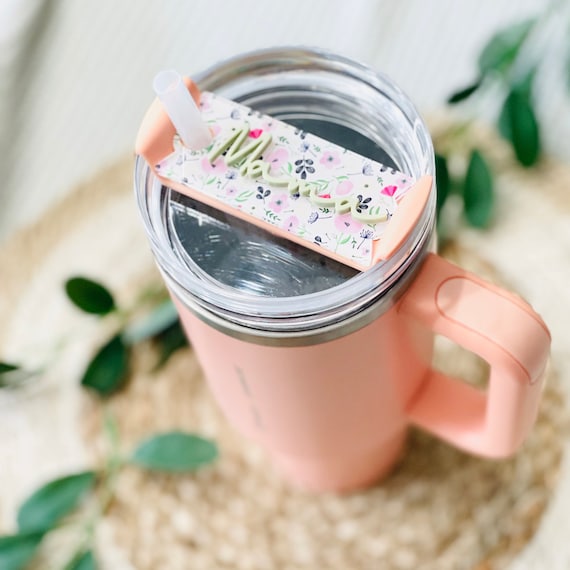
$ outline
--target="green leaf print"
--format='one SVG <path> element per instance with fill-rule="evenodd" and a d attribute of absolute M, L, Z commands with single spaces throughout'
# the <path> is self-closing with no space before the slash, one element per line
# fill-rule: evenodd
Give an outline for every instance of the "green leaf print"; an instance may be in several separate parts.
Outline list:
<path fill-rule="evenodd" d="M 237 202 L 244 202 L 248 200 L 254 193 L 254 191 L 244 191 L 239 194 L 235 200 Z"/>
<path fill-rule="evenodd" d="M 274 222 L 278 222 L 280 221 L 280 217 L 274 212 L 270 210 L 265 210 L 265 217 L 270 220 Z"/>

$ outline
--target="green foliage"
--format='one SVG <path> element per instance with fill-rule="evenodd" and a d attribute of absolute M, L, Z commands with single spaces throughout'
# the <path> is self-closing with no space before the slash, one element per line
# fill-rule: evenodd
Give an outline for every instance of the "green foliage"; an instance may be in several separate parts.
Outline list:
<path fill-rule="evenodd" d="M 157 364 L 157 368 L 162 367 L 177 350 L 188 346 L 188 342 L 180 322 L 176 308 L 171 300 L 167 299 L 156 307 L 142 319 L 126 327 L 122 336 L 124 343 L 131 346 L 151 339 L 157 347 L 159 352 L 159 356 Z"/>
<path fill-rule="evenodd" d="M 134 323 L 126 328 L 123 334 L 123 339 L 126 344 L 133 345 L 157 336 L 167 330 L 178 321 L 178 316 L 175 305 L 168 299 L 160 304 L 142 319 Z"/>
<path fill-rule="evenodd" d="M 0 568 L 3 570 L 22 570 L 32 559 L 44 535 L 44 532 L 34 532 L 30 533 L 23 533 L 7 536 L 0 536 Z"/>
<path fill-rule="evenodd" d="M 96 474 L 92 470 L 70 475 L 51 481 L 37 490 L 20 506 L 17 516 L 17 521 L 20 532 L 46 531 L 53 527 L 63 517 L 70 513 L 96 484 Z"/>
<path fill-rule="evenodd" d="M 479 80 L 448 97 L 448 103 L 453 104 L 473 99 L 486 105 L 466 105 L 464 109 L 471 112 L 471 118 L 455 122 L 446 130 L 441 139 L 444 145 L 444 151 L 438 147 L 439 154 L 436 158 L 436 170 L 438 189 L 437 211 L 439 216 L 449 192 L 457 193 L 460 186 L 463 201 L 465 218 L 470 225 L 480 228 L 486 227 L 491 222 L 494 203 L 493 178 L 492 169 L 479 150 L 469 150 L 470 155 L 465 158 L 465 148 L 472 149 L 473 143 L 470 138 L 476 113 L 481 109 L 488 109 L 490 97 L 501 96 L 503 100 L 496 122 L 497 130 L 511 146 L 518 163 L 524 167 L 532 167 L 540 160 L 541 152 L 540 123 L 535 110 L 533 90 L 535 79 L 543 60 L 540 55 L 546 55 L 548 46 L 540 47 L 541 54 L 522 49 L 535 28 L 541 28 L 551 17 L 568 17 L 560 11 L 561 4 L 550 3 L 537 17 L 518 22 L 498 31 L 484 44 L 478 59 Z M 452 161 L 454 168 L 467 160 L 468 166 L 464 172 L 453 171 L 453 178 L 449 177 L 448 165 L 458 154 L 459 160 Z M 570 94 L 570 43 L 567 50 L 568 79 L 568 90 Z M 530 62 L 523 59 L 530 54 Z"/>
<path fill-rule="evenodd" d="M 170 358 L 178 350 L 188 346 L 188 341 L 179 319 L 154 338 L 159 350 L 159 359 L 157 364 L 157 368 L 163 366 Z"/>
<path fill-rule="evenodd" d="M 436 209 L 438 218 L 450 192 L 450 177 L 446 157 L 436 153 L 435 158 L 436 181 L 437 193 Z"/>
<path fill-rule="evenodd" d="M 470 85 L 457 91 L 450 95 L 447 101 L 450 104 L 456 104 L 467 99 L 472 95 L 478 90 L 482 83 L 482 79 L 478 79 L 477 81 Z"/>
<path fill-rule="evenodd" d="M 569 95 L 570 93 L 570 43 L 567 47 L 566 59 L 565 64 L 565 78 L 566 88 Z M 569 26 L 569 33 L 570 31 L 570 24 Z"/>
<path fill-rule="evenodd" d="M 541 148 L 539 126 L 532 104 L 529 92 L 523 88 L 514 87 L 509 93 L 503 105 L 498 122 L 499 130 L 504 138 L 512 144 L 516 157 L 520 164 L 526 167 L 532 166 L 538 161 Z"/>
<path fill-rule="evenodd" d="M 4 362 L 0 362 L 0 375 L 3 374 L 8 373 L 19 369 L 21 368 L 17 365 Z"/>
<path fill-rule="evenodd" d="M 115 302 L 110 292 L 101 284 L 84 277 L 75 277 L 67 280 L 65 284 L 65 290 L 69 299 L 80 309 L 88 313 L 100 315 L 106 315 L 115 309 Z"/>
<path fill-rule="evenodd" d="M 97 570 L 97 566 L 95 558 L 91 549 L 80 553 L 74 558 L 70 564 L 66 566 L 65 570 Z"/>
<path fill-rule="evenodd" d="M 479 228 L 487 227 L 491 219 L 494 201 L 493 186 L 493 180 L 490 168 L 483 156 L 478 150 L 473 150 L 471 154 L 464 182 L 463 195 L 465 208 L 464 209 L 465 215 L 470 224 Z"/>
<path fill-rule="evenodd" d="M 28 370 L 24 369 L 18 365 L 12 363 L 0 362 L 0 388 L 14 388 L 20 386 L 28 380 L 38 374 L 38 371 L 34 370 Z"/>
<path fill-rule="evenodd" d="M 146 469 L 176 473 L 192 471 L 214 461 L 218 455 L 217 446 L 213 442 L 195 435 L 174 431 L 153 436 L 141 443 L 134 452 L 131 458 L 131 462 Z"/>
<path fill-rule="evenodd" d="M 109 341 L 99 349 L 89 364 L 81 380 L 81 385 L 93 390 L 101 396 L 108 396 L 122 388 L 126 381 L 128 373 L 129 359 L 129 351 L 122 339 L 120 334 L 117 334 Z"/>
<path fill-rule="evenodd" d="M 97 564 L 91 548 L 94 527 L 114 497 L 116 474 L 126 463 L 118 453 L 117 432 L 115 422 L 107 413 L 105 431 L 111 440 L 111 453 L 106 462 L 107 467 L 98 475 L 95 471 L 87 471 L 62 477 L 45 484 L 24 501 L 18 512 L 17 518 L 20 532 L 14 535 L 0 537 L 0 570 L 23 570 L 33 557 L 43 537 L 58 526 L 62 519 L 78 507 L 89 492 L 96 491 L 95 484 L 100 476 L 101 482 L 95 495 L 98 502 L 94 517 L 84 522 L 83 538 L 75 553 L 65 566 L 65 570 L 96 570 Z M 217 447 L 213 442 L 192 434 L 176 431 L 150 437 L 137 447 L 130 458 L 130 462 L 147 470 L 175 473 L 191 472 L 214 461 L 218 455 Z"/>
<path fill-rule="evenodd" d="M 493 35 L 483 49 L 478 60 L 479 71 L 483 76 L 491 72 L 495 72 L 504 73 L 508 71 L 516 58 L 521 47 L 535 23 L 537 19 L 532 18 L 507 27 L 499 31 Z"/>

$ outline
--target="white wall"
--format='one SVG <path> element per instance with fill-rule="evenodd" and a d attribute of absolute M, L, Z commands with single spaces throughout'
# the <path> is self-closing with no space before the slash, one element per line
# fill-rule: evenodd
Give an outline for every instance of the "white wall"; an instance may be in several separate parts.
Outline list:
<path fill-rule="evenodd" d="M 426 0 L 388 1 L 360 0 L 290 0 L 278 2 L 203 0 L 139 0 L 135 2 L 104 0 L 93 2 L 70 0 L 3 0 L 0 4 L 0 55 L 0 77 L 0 142 L 8 146 L 0 154 L 0 241 L 19 226 L 33 220 L 52 202 L 104 166 L 132 151 L 132 144 L 141 116 L 152 98 L 151 79 L 158 70 L 172 67 L 188 74 L 241 51 L 277 45 L 299 44 L 323 46 L 359 59 L 390 74 L 425 113 L 441 104 L 449 92 L 474 78 L 476 54 L 484 41 L 498 26 L 536 11 L 544 3 L 540 0 L 462 0 Z M 546 105 L 545 114 L 559 118 L 559 107 Z M 550 148 L 561 148 L 556 137 L 550 139 Z M 557 101 L 569 116 L 567 103 Z"/>

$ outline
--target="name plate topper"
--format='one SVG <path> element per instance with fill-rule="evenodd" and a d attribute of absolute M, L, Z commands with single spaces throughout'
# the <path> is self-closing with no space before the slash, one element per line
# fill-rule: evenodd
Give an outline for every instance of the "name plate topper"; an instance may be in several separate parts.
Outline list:
<path fill-rule="evenodd" d="M 411 177 L 317 136 L 210 92 L 202 92 L 200 99 L 201 116 L 213 135 L 212 143 L 202 149 L 192 150 L 184 146 L 177 135 L 171 142 L 173 151 L 154 164 L 154 171 L 165 184 L 191 197 L 243 219 L 352 267 L 363 270 L 388 257 L 400 246 L 423 210 L 431 189 L 431 178 L 426 177 L 416 181 Z"/>

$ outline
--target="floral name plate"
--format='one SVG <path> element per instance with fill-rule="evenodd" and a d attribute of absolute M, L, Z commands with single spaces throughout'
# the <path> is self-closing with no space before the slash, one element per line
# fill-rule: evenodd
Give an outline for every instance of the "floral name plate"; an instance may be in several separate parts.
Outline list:
<path fill-rule="evenodd" d="M 155 165 L 155 172 L 176 189 L 198 200 L 237 216 L 360 270 L 367 269 L 380 260 L 374 250 L 407 192 L 416 183 L 413 178 L 316 136 L 212 93 L 204 92 L 201 96 L 202 117 L 214 135 L 212 144 L 203 150 L 189 150 L 175 135 L 174 151 Z"/>

